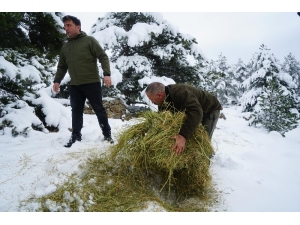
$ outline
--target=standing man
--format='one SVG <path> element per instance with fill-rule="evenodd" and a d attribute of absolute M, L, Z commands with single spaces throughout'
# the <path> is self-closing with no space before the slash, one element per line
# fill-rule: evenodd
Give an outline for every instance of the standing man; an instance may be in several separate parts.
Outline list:
<path fill-rule="evenodd" d="M 68 15 L 63 17 L 64 28 L 68 37 L 67 42 L 63 44 L 60 55 L 53 87 L 54 92 L 58 93 L 61 80 L 63 79 L 68 70 L 71 79 L 70 84 L 70 102 L 72 110 L 72 134 L 69 142 L 64 147 L 71 147 L 75 141 L 81 141 L 81 130 L 83 126 L 83 111 L 86 99 L 88 99 L 94 110 L 104 137 L 104 140 L 113 143 L 113 139 L 111 137 L 111 129 L 109 124 L 107 115 L 102 103 L 102 92 L 100 78 L 97 63 L 98 58 L 104 72 L 104 84 L 109 87 L 111 86 L 110 67 L 108 56 L 96 40 L 96 39 L 91 36 L 87 36 L 85 32 L 81 31 L 81 23 L 79 19 L 73 16 Z"/>
<path fill-rule="evenodd" d="M 180 154 L 185 148 L 186 139 L 190 138 L 200 123 L 204 126 L 210 139 L 211 139 L 219 117 L 220 112 L 223 108 L 218 100 L 215 96 L 201 90 L 190 85 L 184 84 L 174 84 L 165 86 L 161 83 L 157 82 L 153 82 L 147 86 L 145 91 L 147 96 L 154 104 L 158 105 L 159 111 L 165 110 L 169 110 L 174 112 L 178 111 L 185 112 L 186 118 L 178 134 L 174 138 L 176 143 L 172 146 L 172 150 L 177 154 Z M 162 104 L 165 102 L 166 104 Z"/>

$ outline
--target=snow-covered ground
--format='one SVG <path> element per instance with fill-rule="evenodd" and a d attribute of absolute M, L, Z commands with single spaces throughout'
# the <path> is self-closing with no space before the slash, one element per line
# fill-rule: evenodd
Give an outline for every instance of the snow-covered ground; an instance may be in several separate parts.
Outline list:
<path fill-rule="evenodd" d="M 286 133 L 285 139 L 277 132 L 269 132 L 265 130 L 247 126 L 247 122 L 243 117 L 246 113 L 240 113 L 239 106 L 231 106 L 223 110 L 226 120 L 220 118 L 212 140 L 216 153 L 212 160 L 211 169 L 213 181 L 220 192 L 222 201 L 212 210 L 222 212 L 300 212 L 300 138 L 300 127 Z M 79 170 L 78 165 L 84 161 L 89 154 L 97 154 L 105 151 L 109 145 L 101 141 L 102 137 L 95 115 L 84 115 L 84 127 L 82 131 L 83 137 L 82 142 L 77 142 L 70 148 L 62 147 L 68 140 L 71 134 L 67 129 L 54 133 L 46 133 L 31 131 L 28 138 L 20 136 L 14 138 L 2 131 L 0 135 L 0 168 L 1 172 L 0 187 L 0 212 L 14 212 L 19 211 L 19 203 L 33 194 L 39 196 L 50 193 L 56 189 L 56 185 L 63 181 L 69 175 Z M 130 123 L 130 121 L 123 122 L 118 119 L 109 119 L 114 136 Z M 27 207 L 23 205 L 23 210 Z"/>
<path fill-rule="evenodd" d="M 212 140 L 216 153 L 212 160 L 211 171 L 214 183 L 221 194 L 220 204 L 215 206 L 213 211 L 224 212 L 295 212 L 295 214 L 284 216 L 284 221 L 299 217 L 300 207 L 300 150 L 300 127 L 287 133 L 285 138 L 276 132 L 269 133 L 265 130 L 247 126 L 248 122 L 243 117 L 248 114 L 240 113 L 240 106 L 232 106 L 223 109 L 226 120 L 220 118 Z M 0 212 L 14 212 L 30 210 L 34 210 L 35 205 L 23 206 L 19 208 L 20 201 L 29 198 L 32 194 L 40 196 L 50 193 L 56 189 L 56 185 L 63 181 L 67 176 L 79 170 L 78 166 L 84 161 L 89 154 L 99 154 L 107 149 L 109 144 L 102 142 L 102 137 L 95 115 L 84 115 L 83 142 L 77 142 L 70 148 L 62 147 L 68 140 L 71 134 L 67 128 L 56 133 L 46 133 L 31 131 L 28 138 L 20 136 L 14 138 L 2 131 L 0 135 L 0 168 L 1 172 L 0 185 Z M 131 120 L 123 122 L 118 119 L 109 119 L 114 136 L 125 127 L 131 124 Z M 148 211 L 152 210 L 150 205 Z M 267 219 L 262 221 L 271 221 Z"/>
<path fill-rule="evenodd" d="M 287 133 L 285 138 L 275 131 L 269 133 L 265 130 L 247 126 L 248 122 L 244 119 L 245 113 L 241 113 L 238 106 L 223 109 L 227 120 L 219 120 L 213 139 L 213 144 L 216 148 L 216 152 L 211 169 L 214 180 L 219 188 L 223 193 L 224 199 L 224 207 L 227 211 L 242 212 L 300 212 L 300 160 L 300 128 L 297 128 Z"/>

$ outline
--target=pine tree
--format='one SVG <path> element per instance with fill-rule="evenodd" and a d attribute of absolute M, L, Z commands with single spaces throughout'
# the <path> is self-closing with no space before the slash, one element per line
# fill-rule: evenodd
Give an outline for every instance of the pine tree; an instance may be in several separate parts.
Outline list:
<path fill-rule="evenodd" d="M 261 124 L 269 131 L 278 131 L 283 137 L 286 132 L 296 128 L 298 124 L 299 114 L 297 110 L 293 106 L 293 99 L 290 95 L 285 93 L 285 91 L 282 86 L 281 87 L 276 79 L 277 78 L 273 78 L 269 83 L 269 88 L 263 88 L 263 94 L 258 97 L 258 103 L 255 108 L 252 121 L 251 120 L 250 125 L 254 125 L 257 126 Z"/>
<path fill-rule="evenodd" d="M 213 89 L 214 85 L 213 86 L 214 80 L 212 79 L 213 75 L 212 75 L 215 67 L 214 66 L 214 62 L 212 59 L 210 62 L 206 60 L 202 61 L 200 61 L 198 65 L 198 62 L 195 66 L 198 72 L 199 80 L 199 82 L 198 87 L 203 90 L 208 92 L 213 93 Z M 210 76 L 211 74 L 211 78 Z"/>
<path fill-rule="evenodd" d="M 270 87 L 270 82 L 275 79 L 279 86 L 283 89 L 292 97 L 293 101 L 292 105 L 295 109 L 298 101 L 295 97 L 295 88 L 296 86 L 294 82 L 292 82 L 292 78 L 281 70 L 280 63 L 265 45 L 260 45 L 260 52 L 254 54 L 250 64 L 252 65 L 252 70 L 255 71 L 250 77 L 243 82 L 243 86 L 247 89 L 241 98 L 243 112 L 253 112 L 254 108 L 257 103 L 257 98 L 261 96 L 265 92 L 263 91 Z"/>
<path fill-rule="evenodd" d="M 46 58 L 50 60 L 56 57 L 59 53 L 61 48 L 61 44 L 65 41 L 65 33 L 61 26 L 62 24 L 57 22 L 56 18 L 57 19 L 62 17 L 61 13 L 54 14 L 48 13 L 28 12 L 30 13 L 25 13 L 23 19 L 25 26 L 27 26 L 29 40 L 32 46 L 37 49 L 40 54 L 44 54 Z"/>
<path fill-rule="evenodd" d="M 208 77 L 210 77 L 213 82 L 212 83 L 212 93 L 216 93 L 217 97 L 221 104 L 230 104 L 233 102 L 237 102 L 239 96 L 238 87 L 238 83 L 235 79 L 231 66 L 227 63 L 227 58 L 221 54 L 219 56 L 218 60 L 214 61 L 212 60 L 210 64 L 210 68 L 209 70 Z"/>
<path fill-rule="evenodd" d="M 48 59 L 53 59 L 58 55 L 60 50 L 61 44 L 64 40 L 65 36 L 64 32 L 62 28 L 62 24 L 58 24 L 56 17 L 60 18 L 63 15 L 60 13 L 50 13 L 28 12 L 22 12 L 14 13 L 6 12 L 4 13 L 0 13 L 0 25 L 2 29 L 0 36 L 0 49 L 10 49 L 17 50 L 18 52 L 27 54 L 29 58 L 30 57 L 36 55 L 43 55 Z"/>
<path fill-rule="evenodd" d="M 297 85 L 296 89 L 296 93 L 300 98 L 300 62 L 296 60 L 292 53 L 288 53 L 290 54 L 283 59 L 285 59 L 282 65 L 282 70 L 287 73 L 291 76 L 292 76 L 293 80 L 296 84 Z"/>
<path fill-rule="evenodd" d="M 249 73 L 249 69 L 245 63 L 239 57 L 237 64 L 236 63 L 233 67 L 233 74 L 235 79 L 238 83 L 238 90 L 240 94 L 243 94 L 245 91 L 245 87 L 242 85 L 244 81 L 248 78 L 250 74 Z"/>
<path fill-rule="evenodd" d="M 227 79 L 226 80 L 226 95 L 228 96 L 227 99 L 227 104 L 237 104 L 238 101 L 241 96 L 241 92 L 239 91 L 240 83 L 237 81 L 232 69 L 231 68 L 228 72 L 229 75 Z"/>
<path fill-rule="evenodd" d="M 160 77 L 165 76 L 171 78 L 177 83 L 189 83 L 198 86 L 200 79 L 198 73 L 198 68 L 190 64 L 186 56 L 191 56 L 198 65 L 202 58 L 200 51 L 195 38 L 179 33 L 178 28 L 170 24 L 162 18 L 162 14 L 158 13 L 153 13 L 125 12 L 123 13 L 107 13 L 104 18 L 99 18 L 97 24 L 94 25 L 91 31 L 93 35 L 106 50 L 110 49 L 112 54 L 111 61 L 123 76 L 123 81 L 116 86 L 126 97 L 126 103 L 129 104 L 133 103 L 139 99 L 140 93 L 145 87 L 139 84 L 139 80 L 145 77 L 156 76 Z M 110 38 L 102 39 L 101 32 L 112 34 Z"/>
<path fill-rule="evenodd" d="M 31 128 L 45 131 L 46 122 L 45 121 L 45 115 L 43 111 L 43 106 L 34 101 L 40 97 L 39 90 L 44 88 L 50 85 L 55 72 L 54 68 L 57 62 L 57 57 L 65 35 L 60 20 L 62 13 L 23 13 L 0 13 L 0 23 L 3 27 L 3 31 L 0 35 L 0 122 L 0 129 L 11 126 L 13 135 L 21 134 L 25 135 Z M 28 127 L 18 127 L 18 123 L 16 123 L 10 119 L 10 113 L 15 114 L 21 114 L 24 109 L 29 113 L 34 122 L 28 122 Z"/>

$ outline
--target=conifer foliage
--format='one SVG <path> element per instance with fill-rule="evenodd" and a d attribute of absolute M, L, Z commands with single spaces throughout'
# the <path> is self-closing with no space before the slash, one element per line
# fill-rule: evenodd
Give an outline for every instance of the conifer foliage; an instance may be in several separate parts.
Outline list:
<path fill-rule="evenodd" d="M 235 77 L 232 68 L 227 62 L 227 58 L 220 53 L 218 61 L 217 59 L 217 66 L 222 75 L 216 82 L 215 86 L 217 94 L 217 96 L 219 100 L 222 104 L 230 104 L 233 102 L 237 102 L 238 100 L 239 95 L 238 88 L 238 82 Z"/>
<path fill-rule="evenodd" d="M 221 53 L 218 58 L 218 60 L 212 60 L 206 65 L 207 67 L 206 72 L 206 76 L 204 76 L 205 85 L 207 85 L 203 89 L 216 95 L 221 104 L 226 105 L 230 104 L 233 102 L 237 102 L 240 95 L 238 88 L 239 84 L 236 78 L 231 66 L 227 62 L 227 58 Z"/>
<path fill-rule="evenodd" d="M 280 132 L 283 136 L 286 131 L 293 129 L 297 126 L 297 119 L 299 119 L 299 114 L 297 110 L 298 101 L 295 94 L 295 90 L 296 86 L 290 75 L 282 71 L 278 61 L 275 57 L 265 45 L 261 45 L 260 52 L 255 54 L 251 63 L 255 72 L 242 84 L 248 89 L 242 96 L 242 106 L 244 112 L 253 112 L 253 118 L 249 125 L 256 125 L 261 124 L 269 131 L 275 131 Z"/>
<path fill-rule="evenodd" d="M 245 63 L 239 58 L 237 63 L 233 66 L 233 73 L 234 77 L 238 84 L 238 87 L 239 95 L 242 95 L 245 91 L 245 87 L 241 84 L 249 77 L 249 69 Z M 242 96 L 238 96 L 240 97 Z"/>
<path fill-rule="evenodd" d="M 11 13 L 7 12 L 5 13 L 0 13 L 0 23 L 2 30 L 0 37 L 0 129 L 7 127 L 11 128 L 14 136 L 21 134 L 25 136 L 31 128 L 47 132 L 45 128 L 49 125 L 45 122 L 44 105 L 38 100 L 41 96 L 40 90 L 50 85 L 55 72 L 56 58 L 60 50 L 65 34 L 61 20 L 62 13 L 51 13 L 25 12 Z M 28 122 L 24 127 L 18 125 L 22 124 L 12 118 L 22 119 L 27 118 Z M 12 115 L 20 115 L 20 118 L 16 117 L 12 117 Z"/>
<path fill-rule="evenodd" d="M 158 13 L 119 12 L 121 13 L 108 13 L 95 24 L 91 31 L 93 35 L 105 49 L 110 49 L 112 53 L 111 60 L 123 76 L 123 81 L 116 86 L 125 96 L 127 104 L 133 103 L 138 100 L 141 92 L 145 87 L 139 84 L 139 80 L 145 77 L 157 76 L 161 77 L 165 76 L 171 78 L 177 83 L 186 83 L 193 84 L 197 86 L 199 82 L 199 76 L 196 67 L 190 64 L 187 56 L 191 56 L 196 63 L 202 60 L 201 50 L 199 48 L 195 39 L 189 35 L 185 35 L 179 32 L 178 28 L 163 19 L 162 14 Z"/>
<path fill-rule="evenodd" d="M 299 98 L 300 98 L 300 62 L 296 60 L 296 58 L 291 54 L 293 53 L 289 53 L 289 55 L 284 58 L 284 61 L 282 65 L 282 70 L 287 73 L 291 76 L 292 76 L 293 80 L 295 83 L 297 87 L 296 88 L 296 93 Z"/>
<path fill-rule="evenodd" d="M 256 110 L 254 111 L 253 118 L 250 123 L 250 125 L 258 126 L 261 124 L 269 131 L 275 131 L 279 132 L 283 136 L 288 131 L 293 129 L 297 127 L 299 116 L 298 112 L 293 106 L 293 100 L 290 95 L 286 94 L 282 87 L 273 79 L 270 83 L 269 89 L 265 89 L 262 95 L 258 97 L 258 101 L 259 107 L 256 107 Z"/>
<path fill-rule="evenodd" d="M 249 63 L 245 64 L 239 59 L 238 63 L 232 66 L 228 64 L 225 56 L 220 54 L 218 59 L 209 61 L 203 58 L 202 52 L 195 38 L 187 34 L 180 33 L 178 27 L 164 20 L 161 13 L 115 12 L 107 13 L 94 24 L 90 31 L 90 35 L 94 36 L 103 48 L 109 52 L 112 79 L 118 80 L 112 89 L 103 86 L 103 97 L 124 97 L 127 104 L 144 103 L 141 94 L 151 77 L 159 77 L 179 83 L 191 84 L 204 90 L 216 95 L 223 105 L 229 105 L 235 102 L 241 102 L 242 112 L 251 112 L 253 116 L 250 125 L 258 126 L 262 125 L 269 131 L 274 130 L 279 132 L 283 135 L 288 131 L 296 127 L 299 119 L 300 101 L 300 64 L 291 53 L 285 59 L 284 64 L 280 63 L 265 45 L 261 45 L 259 51 L 255 53 Z M 61 20 L 63 13 L 13 12 L 0 13 L 0 24 L 1 28 L 0 39 L 0 130 L 17 135 L 21 134 L 26 136 L 29 130 L 33 129 L 46 132 L 51 128 L 58 128 L 62 120 L 70 120 L 69 111 L 61 104 L 51 98 L 50 90 L 56 69 L 57 57 L 66 37 Z M 60 97 L 69 98 L 68 90 L 70 77 L 66 76 L 61 85 Z M 26 123 L 18 121 L 26 117 Z M 100 76 L 103 75 L 99 66 Z"/>
<path fill-rule="evenodd" d="M 3 50 L 9 48 L 14 50 L 18 50 L 19 52 L 28 54 L 29 56 L 36 55 L 40 56 L 43 54 L 47 59 L 51 59 L 55 58 L 58 54 L 60 50 L 61 44 L 65 37 L 61 22 L 59 19 L 61 17 L 61 13 L 52 13 L 30 12 L 21 12 L 13 13 L 9 12 L 0 13 L 0 24 L 2 31 L 0 35 L 0 45 Z"/>
<path fill-rule="evenodd" d="M 289 74 L 282 72 L 279 62 L 275 57 L 265 45 L 261 45 L 259 53 L 255 53 L 251 61 L 252 68 L 253 72 L 250 77 L 243 82 L 243 85 L 246 89 L 246 91 L 241 98 L 243 110 L 245 112 L 253 112 L 254 108 L 257 103 L 257 98 L 262 95 L 264 91 L 270 87 L 270 82 L 275 80 L 278 84 L 280 86 L 285 89 L 288 94 L 294 98 L 295 96 L 295 90 L 296 84 L 292 81 L 292 77 Z M 296 98 L 294 104 L 292 105 L 296 105 Z"/>

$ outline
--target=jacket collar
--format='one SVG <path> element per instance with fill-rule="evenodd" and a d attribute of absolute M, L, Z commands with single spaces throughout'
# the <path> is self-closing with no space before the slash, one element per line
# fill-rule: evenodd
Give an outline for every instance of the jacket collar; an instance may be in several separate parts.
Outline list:
<path fill-rule="evenodd" d="M 76 40 L 83 37 L 87 36 L 87 34 L 83 31 L 82 31 L 74 38 L 67 38 L 68 41 L 71 41 Z"/>
<path fill-rule="evenodd" d="M 173 101 L 172 100 L 169 93 L 169 87 L 167 86 L 165 86 L 165 94 L 166 98 L 165 96 L 165 101 L 169 102 Z"/>

